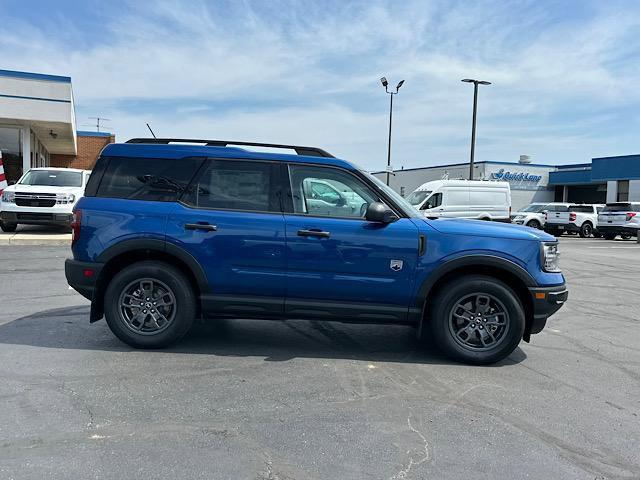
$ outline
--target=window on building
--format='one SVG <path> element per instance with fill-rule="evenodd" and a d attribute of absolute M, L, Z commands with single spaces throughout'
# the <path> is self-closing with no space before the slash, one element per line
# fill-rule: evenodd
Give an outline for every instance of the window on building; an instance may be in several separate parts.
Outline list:
<path fill-rule="evenodd" d="M 2 157 L 5 174 L 7 181 L 14 184 L 23 174 L 22 163 L 22 143 L 21 130 L 18 128 L 4 127 L 0 127 L 0 149 L 2 152 Z"/>
<path fill-rule="evenodd" d="M 629 200 L 629 180 L 619 180 L 617 183 L 617 201 L 620 202 L 625 202 Z"/>

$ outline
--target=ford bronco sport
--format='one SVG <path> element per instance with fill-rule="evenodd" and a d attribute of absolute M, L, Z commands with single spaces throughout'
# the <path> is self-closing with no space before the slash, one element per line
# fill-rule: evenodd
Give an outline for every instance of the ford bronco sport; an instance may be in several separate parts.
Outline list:
<path fill-rule="evenodd" d="M 72 249 L 73 258 L 66 261 L 66 276 L 70 285 L 91 301 L 90 322 L 105 318 L 111 330 L 122 341 L 137 348 L 161 348 L 180 340 L 198 317 L 225 317 L 267 319 L 304 319 L 411 325 L 455 360 L 477 364 L 492 363 L 507 357 L 518 345 L 543 329 L 547 319 L 568 299 L 564 279 L 558 267 L 558 241 L 546 233 L 515 225 L 456 219 L 427 220 L 395 192 L 361 169 L 318 148 L 208 140 L 134 139 L 124 144 L 111 144 L 104 148 L 74 213 Z M 290 149 L 292 154 L 255 152 L 255 147 Z"/>

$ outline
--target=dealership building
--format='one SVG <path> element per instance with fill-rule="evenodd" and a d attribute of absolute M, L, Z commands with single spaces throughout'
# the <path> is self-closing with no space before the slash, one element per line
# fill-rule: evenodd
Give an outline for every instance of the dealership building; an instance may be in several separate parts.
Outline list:
<path fill-rule="evenodd" d="M 640 201 L 640 155 L 594 158 L 591 163 L 567 165 L 555 165 L 528 163 L 526 159 L 520 162 L 501 162 L 483 161 L 474 163 L 474 179 L 489 181 L 506 181 L 510 184 L 512 195 L 512 206 L 514 211 L 531 203 L 554 202 L 589 203 L 603 203 L 621 201 Z M 466 179 L 469 174 L 469 162 L 437 166 L 396 170 L 389 177 L 389 186 L 405 197 L 424 183 L 435 180 L 448 179 Z M 381 180 L 386 181 L 387 173 L 384 171 L 372 173 Z"/>
<path fill-rule="evenodd" d="M 0 70 L 0 148 L 6 176 L 9 183 L 17 181 L 26 170 L 32 167 L 56 166 L 91 169 L 101 149 L 108 143 L 115 141 L 114 136 L 105 132 L 85 132 L 77 131 L 71 77 L 6 70 Z"/>

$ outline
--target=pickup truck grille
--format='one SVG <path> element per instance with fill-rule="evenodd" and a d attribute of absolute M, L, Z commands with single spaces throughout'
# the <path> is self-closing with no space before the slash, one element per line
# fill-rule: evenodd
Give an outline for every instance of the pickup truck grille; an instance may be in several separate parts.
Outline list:
<path fill-rule="evenodd" d="M 46 193 L 15 193 L 15 202 L 17 206 L 30 207 L 51 207 L 55 206 L 56 202 L 56 194 Z"/>

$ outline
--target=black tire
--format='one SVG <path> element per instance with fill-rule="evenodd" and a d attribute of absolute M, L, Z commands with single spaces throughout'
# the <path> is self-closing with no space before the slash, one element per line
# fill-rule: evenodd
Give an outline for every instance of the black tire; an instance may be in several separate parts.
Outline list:
<path fill-rule="evenodd" d="M 525 225 L 531 228 L 540 229 L 541 227 L 541 225 L 539 221 L 537 220 L 531 220 Z"/>
<path fill-rule="evenodd" d="M 506 285 L 493 277 L 478 275 L 469 275 L 455 280 L 440 289 L 433 301 L 429 319 L 430 331 L 436 345 L 448 356 L 457 361 L 472 364 L 490 364 L 502 360 L 513 352 L 522 338 L 525 326 L 525 315 L 523 307 L 517 295 Z M 495 311 L 492 306 L 482 314 L 480 320 L 455 320 L 455 310 L 460 308 L 460 303 L 477 295 L 485 296 L 497 306 Z M 480 342 L 482 336 L 489 333 L 486 329 L 490 323 L 486 323 L 492 312 L 503 309 L 504 326 L 502 331 L 498 326 L 494 332 L 497 338 L 494 346 L 490 348 L 483 346 L 475 347 L 464 343 Z M 465 340 L 455 334 L 454 330 L 459 327 L 457 334 L 473 326 L 476 330 Z M 467 322 L 464 330 L 456 322 Z M 480 302 L 476 302 L 476 311 L 480 306 Z M 484 333 L 480 330 L 484 326 Z"/>
<path fill-rule="evenodd" d="M 17 224 L 15 223 L 9 223 L 1 222 L 0 220 L 0 228 L 3 232 L 12 233 L 10 232 L 15 232 L 17 228 Z"/>
<path fill-rule="evenodd" d="M 581 227 L 579 233 L 580 237 L 583 238 L 587 238 L 593 235 L 593 227 L 591 223 L 589 222 L 584 222 Z"/>
<path fill-rule="evenodd" d="M 621 237 L 622 239 L 627 240 L 633 237 L 632 236 L 631 234 L 622 234 Z"/>
<path fill-rule="evenodd" d="M 616 237 L 616 235 L 611 233 L 606 233 L 602 236 L 607 240 L 614 240 Z"/>
<path fill-rule="evenodd" d="M 192 287 L 185 275 L 169 264 L 157 261 L 142 261 L 126 267 L 113 277 L 106 290 L 104 302 L 106 320 L 111 330 L 121 341 L 135 348 L 153 349 L 167 347 L 182 338 L 190 329 L 194 321 L 196 313 L 196 297 Z M 140 285 L 136 291 L 141 293 L 125 294 L 136 288 L 136 281 Z M 155 332 L 143 331 L 144 328 L 153 329 L 157 327 L 162 329 Z M 167 322 L 161 321 L 160 327 L 156 315 L 164 317 Z M 134 321 L 140 322 L 140 329 L 135 331 Z M 127 313 L 135 314 L 133 320 L 127 320 Z M 172 306 L 162 306 L 167 300 L 172 301 Z M 121 308 L 121 302 L 127 302 L 126 296 L 130 304 Z M 143 314 L 139 312 L 143 308 L 150 309 Z M 161 303 L 160 307 L 155 306 L 154 300 Z M 143 290 L 142 285 L 152 288 Z M 137 301 L 144 305 L 138 308 Z M 144 319 L 136 320 L 140 314 Z M 144 299 L 143 295 L 151 295 Z"/>

